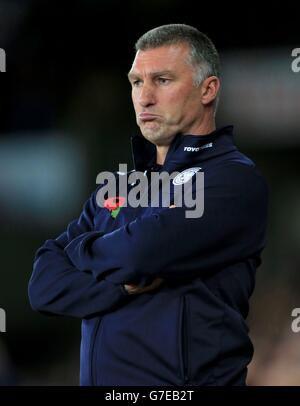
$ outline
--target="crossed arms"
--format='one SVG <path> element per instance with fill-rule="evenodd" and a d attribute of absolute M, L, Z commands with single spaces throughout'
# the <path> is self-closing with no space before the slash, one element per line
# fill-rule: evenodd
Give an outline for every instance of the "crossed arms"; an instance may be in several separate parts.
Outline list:
<path fill-rule="evenodd" d="M 151 287 L 151 283 L 139 289 L 132 281 L 147 280 L 154 283 L 153 288 L 158 287 L 161 280 L 183 280 L 195 278 L 222 268 L 227 265 L 258 255 L 264 245 L 264 234 L 266 218 L 266 194 L 265 185 L 253 170 L 243 165 L 229 164 L 221 167 L 220 172 L 216 171 L 205 189 L 205 202 L 204 215 L 200 218 L 185 218 L 184 208 L 164 209 L 155 214 L 139 218 L 114 231 L 104 235 L 94 230 L 93 219 L 97 211 L 96 190 L 85 204 L 80 217 L 69 224 L 67 230 L 54 240 L 49 240 L 37 251 L 34 261 L 34 269 L 29 285 L 29 295 L 31 304 L 34 309 L 44 312 L 83 318 L 107 313 L 128 302 L 130 293 L 142 293 Z"/>

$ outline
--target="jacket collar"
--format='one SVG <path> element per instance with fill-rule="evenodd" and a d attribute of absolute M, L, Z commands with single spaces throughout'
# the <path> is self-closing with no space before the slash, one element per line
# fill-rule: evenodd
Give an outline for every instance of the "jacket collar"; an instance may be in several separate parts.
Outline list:
<path fill-rule="evenodd" d="M 206 135 L 187 135 L 177 134 L 172 141 L 167 154 L 162 170 L 169 172 L 187 167 L 191 167 L 207 160 L 223 154 L 237 150 L 233 140 L 233 126 L 229 125 L 224 127 L 219 128 L 212 132 Z M 156 146 L 148 141 L 140 134 L 131 137 L 131 143 L 134 166 L 136 171 L 143 171 L 148 170 L 156 163 Z"/>

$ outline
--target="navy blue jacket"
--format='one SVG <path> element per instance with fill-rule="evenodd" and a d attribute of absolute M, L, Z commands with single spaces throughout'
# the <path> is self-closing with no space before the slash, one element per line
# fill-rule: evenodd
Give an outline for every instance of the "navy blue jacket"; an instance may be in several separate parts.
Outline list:
<path fill-rule="evenodd" d="M 203 136 L 177 135 L 170 146 L 162 170 L 170 173 L 193 167 L 201 167 L 204 172 L 204 214 L 198 218 L 185 218 L 185 208 L 123 207 L 114 219 L 108 209 L 97 206 L 96 196 L 99 186 L 87 201 L 79 218 L 71 222 L 63 233 L 56 238 L 47 240 L 38 250 L 35 256 L 33 273 L 29 285 L 29 295 L 32 308 L 43 313 L 79 317 L 82 321 L 80 384 L 88 385 L 245 385 L 248 364 L 253 356 L 253 347 L 248 335 L 248 329 L 245 319 L 248 313 L 248 302 L 255 285 L 255 272 L 261 261 L 260 255 L 265 243 L 267 208 L 267 186 L 253 162 L 239 151 L 233 142 L 232 125 Z M 139 135 L 132 139 L 135 169 L 149 173 L 155 162 L 155 147 Z M 157 290 L 129 296 L 123 285 L 129 282 L 148 284 L 157 276 L 165 280 Z"/>

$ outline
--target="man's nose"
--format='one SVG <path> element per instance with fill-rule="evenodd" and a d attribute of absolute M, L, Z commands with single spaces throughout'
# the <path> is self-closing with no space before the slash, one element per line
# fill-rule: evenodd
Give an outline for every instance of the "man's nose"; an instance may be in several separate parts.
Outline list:
<path fill-rule="evenodd" d="M 154 90 L 150 85 L 144 84 L 143 84 L 140 90 L 139 98 L 139 102 L 142 107 L 147 107 L 147 106 L 155 104 L 155 97 Z"/>

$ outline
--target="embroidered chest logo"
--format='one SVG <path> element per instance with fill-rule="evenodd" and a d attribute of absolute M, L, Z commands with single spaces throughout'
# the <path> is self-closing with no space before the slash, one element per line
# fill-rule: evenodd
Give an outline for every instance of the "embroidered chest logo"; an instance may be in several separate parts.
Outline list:
<path fill-rule="evenodd" d="M 180 173 L 173 179 L 173 184 L 176 185 L 174 186 L 183 184 L 187 182 L 191 179 L 194 174 L 201 170 L 201 167 L 193 167 L 195 168 L 190 168 L 185 170 Z"/>
<path fill-rule="evenodd" d="M 205 144 L 200 147 L 197 147 L 185 146 L 184 149 L 185 152 L 198 152 L 198 151 L 203 149 L 210 148 L 214 145 L 213 144 L 212 142 Z"/>

